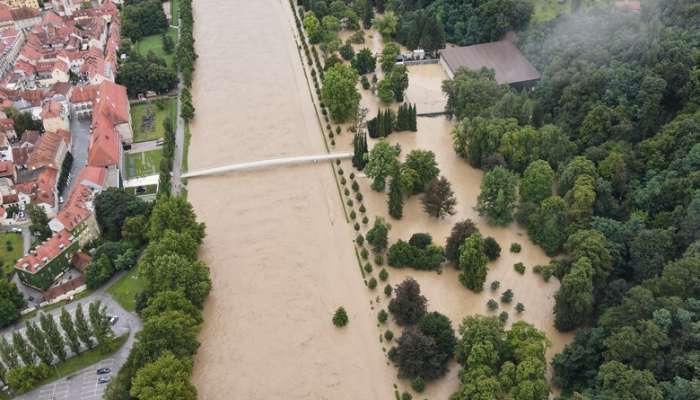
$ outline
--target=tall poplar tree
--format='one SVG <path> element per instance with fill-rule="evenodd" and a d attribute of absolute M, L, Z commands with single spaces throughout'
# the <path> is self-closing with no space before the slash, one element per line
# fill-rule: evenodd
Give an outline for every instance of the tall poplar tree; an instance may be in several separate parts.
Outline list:
<path fill-rule="evenodd" d="M 5 337 L 0 338 L 0 357 L 4 363 L 11 369 L 15 368 L 19 366 L 19 362 L 18 355 L 14 347 L 9 343 Z"/>
<path fill-rule="evenodd" d="M 16 330 L 12 335 L 12 341 L 13 347 L 17 354 L 18 354 L 24 365 L 33 365 L 35 360 L 35 354 L 33 350 L 29 345 L 23 336 Z"/>
<path fill-rule="evenodd" d="M 64 361 L 66 359 L 65 342 L 60 332 L 52 315 L 42 313 L 40 316 L 40 325 L 45 334 L 48 345 L 51 351 L 60 361 Z"/>
<path fill-rule="evenodd" d="M 61 313 L 60 320 L 60 324 L 66 336 L 67 342 L 69 347 L 74 355 L 80 354 L 80 341 L 76 332 L 71 315 L 63 308 Z"/>
<path fill-rule="evenodd" d="M 93 333 L 86 319 L 83 311 L 82 304 L 78 304 L 75 313 L 75 326 L 76 332 L 80 341 L 84 343 L 87 348 L 90 349 L 94 347 L 94 343 L 92 339 Z"/>
<path fill-rule="evenodd" d="M 31 344 L 36 354 L 42 362 L 47 365 L 51 365 L 54 357 L 48 344 L 45 333 L 34 323 L 30 321 L 26 321 L 26 332 L 27 338 Z"/>

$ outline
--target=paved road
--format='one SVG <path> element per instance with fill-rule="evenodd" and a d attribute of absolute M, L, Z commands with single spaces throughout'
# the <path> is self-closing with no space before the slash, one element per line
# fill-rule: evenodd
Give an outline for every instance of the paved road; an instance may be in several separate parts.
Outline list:
<path fill-rule="evenodd" d="M 175 138 L 175 152 L 172 171 L 171 186 L 171 193 L 174 195 L 179 195 L 182 188 L 182 182 L 181 178 L 184 153 L 184 142 L 185 122 L 181 115 L 182 106 L 180 95 L 184 86 L 182 82 L 182 74 L 178 71 L 178 76 L 179 80 L 177 94 L 177 116 Z M 178 42 L 180 37 L 180 30 L 178 27 Z"/>
<path fill-rule="evenodd" d="M 157 149 L 162 146 L 157 144 L 158 139 L 149 141 L 133 143 L 130 150 L 125 151 L 127 154 L 144 152 Z"/>
<path fill-rule="evenodd" d="M 110 376 L 116 373 L 126 360 L 133 346 L 136 333 L 141 329 L 142 324 L 138 316 L 125 310 L 106 293 L 106 289 L 123 275 L 118 273 L 110 282 L 81 300 L 75 301 L 65 306 L 67 311 L 73 314 L 78 304 L 82 304 L 87 318 L 88 304 L 99 299 L 107 308 L 107 315 L 119 316 L 119 321 L 112 327 L 116 336 L 128 333 L 129 337 L 124 346 L 109 358 L 96 365 L 91 366 L 73 375 L 43 386 L 21 396 L 16 397 L 17 400 L 91 400 L 101 398 L 107 384 L 97 384 L 96 369 L 103 367 L 108 367 L 112 369 Z M 10 328 L 2 331 L 3 335 L 7 337 L 15 330 L 24 331 L 24 325 L 15 324 Z M 50 311 L 57 323 L 61 308 Z M 36 322 L 39 317 L 31 319 Z"/>
<path fill-rule="evenodd" d="M 72 113 L 70 121 L 70 128 L 72 144 L 71 147 L 71 153 L 73 157 L 73 162 L 70 173 L 71 178 L 61 195 L 67 200 L 68 195 L 72 190 L 76 183 L 76 179 L 87 163 L 90 133 L 91 118 L 86 118 L 80 119 Z"/>

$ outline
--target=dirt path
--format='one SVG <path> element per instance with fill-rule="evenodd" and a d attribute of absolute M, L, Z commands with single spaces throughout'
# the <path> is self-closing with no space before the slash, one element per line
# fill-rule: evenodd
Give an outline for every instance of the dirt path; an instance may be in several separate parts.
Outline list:
<path fill-rule="evenodd" d="M 188 183 L 188 194 L 200 219 L 207 224 L 207 235 L 200 256 L 211 268 L 214 288 L 205 306 L 205 322 L 199 340 L 203 343 L 195 360 L 194 379 L 201 399 L 390 399 L 392 395 L 391 382 L 395 372 L 386 363 L 374 333 L 375 316 L 370 307 L 351 244 L 352 236 L 346 222 L 331 170 L 327 163 L 195 179 Z M 199 57 L 193 93 L 198 115 L 192 127 L 191 169 L 277 157 L 313 154 L 325 151 L 292 35 L 291 15 L 286 0 L 204 0 L 194 3 L 196 44 Z M 343 304 L 350 314 L 350 324 L 340 331 L 330 323 L 333 310 Z"/>

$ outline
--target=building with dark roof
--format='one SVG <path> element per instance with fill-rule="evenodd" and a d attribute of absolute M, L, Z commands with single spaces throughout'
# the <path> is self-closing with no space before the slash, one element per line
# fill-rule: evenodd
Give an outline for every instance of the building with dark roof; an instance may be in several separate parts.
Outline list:
<path fill-rule="evenodd" d="M 540 77 L 539 73 L 512 42 L 505 40 L 494 42 L 462 47 L 453 47 L 442 50 L 440 56 L 440 63 L 451 80 L 460 68 L 466 68 L 472 70 L 479 70 L 483 68 L 494 69 L 496 81 L 500 84 L 508 84 L 518 89 L 532 86 Z"/>

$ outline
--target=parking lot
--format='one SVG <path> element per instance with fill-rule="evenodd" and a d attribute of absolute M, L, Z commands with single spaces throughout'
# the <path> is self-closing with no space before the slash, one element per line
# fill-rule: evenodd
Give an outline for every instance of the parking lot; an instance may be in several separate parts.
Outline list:
<path fill-rule="evenodd" d="M 98 377 L 110 376 L 116 372 L 114 368 L 114 358 L 108 358 L 97 364 L 69 377 L 47 385 L 32 393 L 32 399 L 39 400 L 97 400 L 101 399 L 107 386 L 107 383 L 102 384 L 98 383 Z M 96 374 L 97 369 L 105 367 L 112 369 L 112 373 L 101 375 Z"/>

